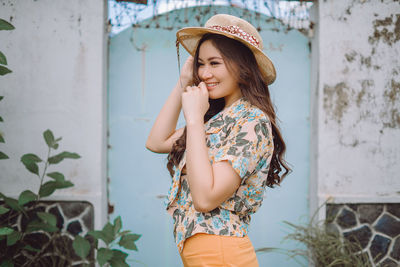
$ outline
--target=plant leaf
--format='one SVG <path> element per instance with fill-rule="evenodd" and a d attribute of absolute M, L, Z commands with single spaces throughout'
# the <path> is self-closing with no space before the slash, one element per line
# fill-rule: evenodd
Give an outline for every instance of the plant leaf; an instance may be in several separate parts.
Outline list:
<path fill-rule="evenodd" d="M 0 102 L 4 97 L 5 96 L 0 96 Z"/>
<path fill-rule="evenodd" d="M 102 230 L 103 236 L 104 239 L 102 239 L 107 245 L 112 242 L 115 238 L 114 232 L 114 228 L 112 224 L 108 222 L 103 228 Z"/>
<path fill-rule="evenodd" d="M 5 260 L 0 263 L 0 267 L 14 267 L 14 264 L 9 260 Z"/>
<path fill-rule="evenodd" d="M 103 240 L 103 235 L 102 231 L 94 230 L 96 231 L 89 231 L 88 234 L 89 235 L 93 237 L 97 240 L 99 239 Z"/>
<path fill-rule="evenodd" d="M 74 185 L 72 182 L 59 179 L 60 178 L 59 173 L 55 174 L 56 173 L 51 173 L 52 176 L 49 177 L 57 177 L 58 180 L 54 181 L 49 181 L 43 184 L 40 189 L 39 192 L 40 197 L 46 197 L 52 194 L 57 189 L 62 189 L 66 188 L 71 187 Z"/>
<path fill-rule="evenodd" d="M 0 160 L 6 159 L 10 159 L 9 158 L 7 155 L 0 151 Z"/>
<path fill-rule="evenodd" d="M 122 236 L 118 244 L 123 247 L 130 250 L 134 250 L 136 251 L 138 250 L 136 244 L 135 246 L 135 241 L 137 241 L 141 236 L 142 235 L 134 234 L 128 234 L 123 236 Z"/>
<path fill-rule="evenodd" d="M 7 60 L 5 55 L 0 51 L 0 64 L 7 65 Z"/>
<path fill-rule="evenodd" d="M 3 122 L 4 121 L 2 117 L 0 115 L 0 122 Z"/>
<path fill-rule="evenodd" d="M 25 166 L 27 170 L 34 174 L 39 175 L 39 168 L 37 164 L 33 162 L 28 162 L 30 163 L 24 163 Z"/>
<path fill-rule="evenodd" d="M 26 233 L 27 232 L 31 232 L 41 230 L 48 232 L 57 232 L 59 229 L 55 226 L 50 225 L 46 223 L 36 220 L 32 221 L 27 225 Z"/>
<path fill-rule="evenodd" d="M 60 182 L 60 183 L 65 182 L 65 178 L 63 174 L 59 172 L 51 172 L 53 173 L 48 173 L 47 176 L 53 178 L 55 181 Z"/>
<path fill-rule="evenodd" d="M 107 248 L 100 248 L 97 252 L 97 256 L 96 258 L 101 267 L 102 266 L 113 257 L 113 251 Z"/>
<path fill-rule="evenodd" d="M 49 182 L 44 183 L 41 187 L 39 191 L 39 196 L 42 197 L 46 197 L 52 194 L 57 188 L 57 182 L 53 181 L 49 181 Z"/>
<path fill-rule="evenodd" d="M 17 200 L 13 198 L 4 197 L 4 201 L 8 206 L 17 211 L 19 211 L 24 212 L 24 211 L 20 205 L 19 204 Z"/>
<path fill-rule="evenodd" d="M 49 158 L 48 160 L 49 164 L 56 164 L 60 162 L 64 159 L 68 158 L 73 159 L 77 159 L 81 157 L 76 153 L 73 153 L 65 151 Z"/>
<path fill-rule="evenodd" d="M 90 251 L 90 245 L 89 241 L 82 237 L 78 235 L 76 235 L 72 245 L 74 250 L 77 255 L 84 259 L 87 257 Z"/>
<path fill-rule="evenodd" d="M 68 181 L 58 181 L 56 182 L 57 184 L 57 189 L 62 189 L 66 188 L 71 187 L 74 185 L 72 182 Z"/>
<path fill-rule="evenodd" d="M 129 265 L 124 261 L 126 260 L 117 259 L 113 259 L 113 258 L 108 262 L 110 262 L 110 266 L 113 267 L 129 267 Z"/>
<path fill-rule="evenodd" d="M 53 133 L 49 129 L 47 130 L 43 133 L 43 136 L 47 145 L 52 148 L 54 148 L 55 141 Z"/>
<path fill-rule="evenodd" d="M 50 213 L 44 212 L 37 212 L 38 217 L 46 223 L 52 226 L 56 226 L 57 222 L 57 220 L 56 216 Z"/>
<path fill-rule="evenodd" d="M 25 154 L 21 157 L 21 161 L 29 161 L 38 162 L 42 162 L 42 159 L 36 155 L 31 153 L 27 153 L 29 154 Z"/>
<path fill-rule="evenodd" d="M 25 190 L 19 195 L 18 204 L 22 206 L 36 199 L 37 197 L 37 195 L 33 193 L 33 192 L 29 190 Z"/>
<path fill-rule="evenodd" d="M 113 256 L 109 262 L 112 267 L 129 267 L 129 266 L 125 261 L 126 257 L 127 259 L 128 254 L 123 252 L 119 250 L 113 249 Z"/>
<path fill-rule="evenodd" d="M 104 241 L 107 245 L 111 243 L 114 239 L 115 238 L 113 234 L 114 233 L 113 226 L 108 222 L 103 228 L 101 231 L 89 231 L 88 234 L 96 238 L 96 239 L 100 239 Z"/>
<path fill-rule="evenodd" d="M 15 243 L 21 239 L 22 235 L 23 234 L 17 231 L 14 231 L 14 232 L 7 236 L 7 246 L 11 246 L 15 244 Z"/>
<path fill-rule="evenodd" d="M 29 172 L 39 175 L 39 169 L 37 164 L 35 163 L 43 161 L 36 155 L 31 153 L 27 154 L 26 154 L 21 157 L 21 161 Z"/>
<path fill-rule="evenodd" d="M 118 217 L 114 219 L 114 236 L 116 236 L 120 231 L 122 227 L 122 223 L 121 218 L 119 215 Z"/>
<path fill-rule="evenodd" d="M 28 245 L 27 245 L 22 249 L 25 249 L 29 251 L 36 252 L 40 252 L 40 249 L 33 248 L 32 246 Z"/>
<path fill-rule="evenodd" d="M 7 227 L 1 227 L 0 230 L 0 235 L 9 235 L 15 231 L 11 228 Z"/>
<path fill-rule="evenodd" d="M 276 252 L 280 250 L 279 248 L 271 247 L 261 247 L 263 248 L 259 248 L 255 250 L 256 253 L 260 252 L 267 253 L 272 252 Z"/>
<path fill-rule="evenodd" d="M 16 28 L 10 23 L 2 19 L 0 19 L 0 30 L 12 30 Z"/>
<path fill-rule="evenodd" d="M 0 206 L 0 215 L 7 213 L 10 209 L 6 208 L 2 206 Z"/>
<path fill-rule="evenodd" d="M 126 230 L 121 232 L 120 231 L 119 236 L 123 236 L 130 233 L 132 231 L 128 230 Z"/>
<path fill-rule="evenodd" d="M 12 72 L 11 70 L 6 67 L 0 65 L 0 76 L 3 76 L 7 74 Z"/>
<path fill-rule="evenodd" d="M 1 143 L 5 143 L 5 141 L 2 134 L 0 132 L 0 141 Z"/>

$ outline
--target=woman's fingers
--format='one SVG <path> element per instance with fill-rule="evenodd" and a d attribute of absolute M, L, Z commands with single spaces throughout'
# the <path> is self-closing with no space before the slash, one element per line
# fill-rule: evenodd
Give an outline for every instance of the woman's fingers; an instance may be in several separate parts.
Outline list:
<path fill-rule="evenodd" d="M 188 86 L 185 88 L 185 92 L 192 92 L 198 90 L 199 90 L 201 89 L 197 86 Z"/>
<path fill-rule="evenodd" d="M 194 58 L 193 56 L 189 56 L 185 62 L 185 65 L 187 65 L 191 68 L 193 64 Z"/>
<path fill-rule="evenodd" d="M 208 91 L 205 83 L 204 82 L 200 82 L 199 86 L 198 87 L 201 92 L 203 95 L 207 95 L 207 99 L 208 97 Z"/>
<path fill-rule="evenodd" d="M 194 59 L 192 56 L 189 56 L 187 60 L 185 62 L 181 70 L 181 77 L 180 77 L 184 85 L 189 84 L 192 82 L 193 67 L 193 63 Z"/>
<path fill-rule="evenodd" d="M 183 111 L 185 118 L 187 124 L 198 123 L 204 123 L 204 115 L 209 107 L 208 98 L 208 94 L 207 89 L 204 93 L 204 88 L 195 86 L 190 86 L 186 88 L 186 91 L 182 95 L 182 105 Z"/>

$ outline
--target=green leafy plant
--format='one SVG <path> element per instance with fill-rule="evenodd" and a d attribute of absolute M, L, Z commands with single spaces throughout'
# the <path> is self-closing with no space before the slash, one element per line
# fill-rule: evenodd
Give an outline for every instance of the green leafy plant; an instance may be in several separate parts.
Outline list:
<path fill-rule="evenodd" d="M 11 198 L 0 192 L 0 198 L 5 202 L 0 208 L 0 239 L 1 245 L 0 256 L 3 265 L 7 262 L 11 267 L 14 262 L 16 265 L 27 266 L 39 260 L 48 246 L 53 245 L 61 236 L 60 230 L 57 226 L 57 219 L 55 215 L 37 208 L 41 198 L 49 196 L 57 190 L 72 187 L 73 183 L 65 179 L 64 175 L 59 172 L 47 172 L 48 168 L 52 165 L 58 164 L 65 159 L 77 159 L 81 157 L 78 154 L 65 151 L 54 155 L 51 154 L 54 150 L 58 149 L 61 138 L 56 139 L 50 130 L 46 130 L 43 134 L 48 150 L 46 159 L 42 160 L 38 155 L 30 153 L 22 156 L 21 161 L 28 171 L 34 174 L 39 179 L 39 187 L 37 192 L 26 190 L 20 193 L 18 199 Z M 50 237 L 49 241 L 43 246 L 43 249 L 33 248 L 27 237 L 29 234 L 40 231 L 49 233 Z M 25 221 L 18 228 L 15 221 L 18 217 Z M 40 173 L 38 164 L 43 164 L 43 171 Z M 32 256 L 28 261 L 26 253 Z"/>
<path fill-rule="evenodd" d="M 360 253 L 362 249 L 360 243 L 356 240 L 350 241 L 344 238 L 338 233 L 333 231 L 329 231 L 326 226 L 329 220 L 329 219 L 318 222 L 316 222 L 315 218 L 321 206 L 314 214 L 308 223 L 304 224 L 295 224 L 285 221 L 283 222 L 292 229 L 292 232 L 287 235 L 283 240 L 294 240 L 305 246 L 305 248 L 293 249 L 269 248 L 261 248 L 256 251 L 259 252 L 276 252 L 285 254 L 294 259 L 300 266 L 309 266 L 303 263 L 305 262 L 310 261 L 311 266 L 320 267 L 372 267 L 367 254 Z"/>
<path fill-rule="evenodd" d="M 12 72 L 11 70 L 4 66 L 7 65 L 7 60 L 5 55 L 0 51 L 0 75 L 2 76 Z M 0 19 L 0 30 L 13 30 L 15 29 L 13 25 L 6 21 L 2 19 Z"/>
<path fill-rule="evenodd" d="M 85 237 L 79 235 L 75 236 L 71 246 L 67 233 L 58 226 L 57 218 L 54 214 L 44 211 L 39 205 L 42 198 L 50 196 L 57 190 L 73 187 L 73 182 L 66 180 L 62 173 L 56 171 L 48 173 L 48 168 L 61 162 L 65 159 L 77 159 L 81 157 L 77 154 L 65 151 L 54 155 L 51 153 L 58 149 L 61 138 L 55 138 L 51 130 L 47 130 L 42 134 L 48 147 L 47 157 L 44 161 L 38 156 L 31 153 L 23 155 L 20 160 L 27 170 L 37 176 L 39 180 L 39 188 L 37 192 L 26 190 L 20 193 L 17 199 L 9 197 L 0 192 L 0 198 L 3 202 L 0 206 L 0 267 L 21 266 L 71 266 L 72 258 L 77 255 L 84 265 L 94 265 L 94 255 L 97 251 L 96 259 L 100 266 L 110 266 L 114 267 L 129 266 L 126 262 L 127 254 L 117 248 L 121 248 L 138 251 L 135 243 L 141 236 L 128 231 L 123 231 L 121 217 L 114 219 L 114 224 L 108 223 L 99 231 L 89 231 Z M 0 77 L 12 72 L 7 66 L 6 56 L 0 50 Z M 0 30 L 13 30 L 15 26 L 0 18 Z M 37 241 L 38 236 L 31 238 L 36 233 L 46 233 L 47 241 L 39 245 Z M 0 160 L 9 158 L 6 154 L 0 151 Z M 0 130 L 0 143 L 5 143 L 3 134 Z M 40 174 L 39 164 L 44 165 Z M 0 102 L 4 97 L 0 95 Z M 0 122 L 4 122 L 1 115 Z M 98 245 L 104 243 L 105 247 Z M 21 220 L 20 224 L 15 222 Z M 51 249 L 52 254 L 48 254 Z"/>
<path fill-rule="evenodd" d="M 3 76 L 7 74 L 13 72 L 5 66 L 7 65 L 7 60 L 5 55 L 0 51 L 0 76 Z M 3 30 L 11 30 L 15 29 L 13 25 L 6 21 L 2 19 L 0 19 L 0 31 Z M 3 159 L 7 159 L 9 158 L 4 152 L 0 151 L 0 160 Z M 0 129 L 0 143 L 5 143 L 4 136 Z M 3 122 L 3 119 L 0 115 L 0 122 Z M 0 96 L 0 102 L 4 97 L 5 96 Z"/>
<path fill-rule="evenodd" d="M 121 217 L 119 216 L 114 220 L 114 224 L 109 222 L 104 226 L 102 230 L 91 231 L 87 234 L 95 239 L 95 246 L 97 250 L 97 255 L 96 259 L 100 266 L 129 266 L 126 262 L 128 254 L 114 247 L 121 247 L 130 250 L 138 251 L 135 243 L 140 237 L 140 235 L 131 233 L 129 230 L 122 231 L 122 224 Z M 81 258 L 85 259 L 88 257 L 90 250 L 90 245 L 89 241 L 77 235 L 73 243 L 74 250 Z M 105 245 L 104 247 L 98 247 L 99 240 L 103 241 Z"/>
<path fill-rule="evenodd" d="M 107 223 L 101 231 L 90 231 L 84 236 L 76 235 L 72 243 L 72 248 L 69 247 L 67 235 L 57 224 L 57 218 L 54 214 L 44 211 L 39 205 L 42 198 L 50 196 L 57 190 L 72 187 L 73 183 L 65 178 L 63 174 L 56 171 L 48 172 L 48 169 L 66 159 L 76 159 L 80 158 L 79 154 L 66 151 L 54 154 L 53 152 L 58 149 L 61 138 L 55 138 L 51 130 L 45 130 L 43 136 L 48 148 L 46 159 L 42 159 L 38 155 L 31 153 L 22 156 L 21 161 L 27 170 L 37 176 L 39 183 L 39 188 L 37 192 L 26 190 L 20 193 L 17 199 L 11 198 L 0 192 L 0 199 L 4 200 L 0 208 L 0 266 L 71 266 L 73 256 L 79 256 L 84 265 L 94 264 L 94 251 L 98 252 L 96 258 L 100 266 L 130 266 L 126 263 L 127 253 L 115 248 L 117 246 L 131 250 L 137 250 L 135 243 L 141 236 L 128 231 L 122 231 L 122 222 L 120 217 L 116 217 L 113 224 Z M 39 246 L 32 235 L 36 233 L 46 233 L 48 240 Z M 106 246 L 98 246 L 102 241 Z M 40 172 L 39 163 L 43 167 Z M 18 217 L 21 224 L 16 223 Z M 52 253 L 49 257 L 50 249 Z"/>
<path fill-rule="evenodd" d="M 355 241 L 350 242 L 349 240 L 345 239 L 336 232 L 331 232 L 326 230 L 324 222 L 320 224 L 316 223 L 311 223 L 307 225 L 298 225 L 287 222 L 285 222 L 288 226 L 292 228 L 293 232 L 287 235 L 285 238 L 297 241 L 305 245 L 307 249 L 303 249 L 289 250 L 287 254 L 291 257 L 301 257 L 309 260 L 317 267 L 368 267 L 372 266 L 367 255 L 359 253 L 362 249 L 359 243 Z"/>

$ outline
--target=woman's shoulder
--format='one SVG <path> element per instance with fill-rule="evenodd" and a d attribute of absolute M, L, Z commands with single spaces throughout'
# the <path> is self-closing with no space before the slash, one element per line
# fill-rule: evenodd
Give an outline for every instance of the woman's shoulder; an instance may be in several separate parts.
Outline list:
<path fill-rule="evenodd" d="M 206 130 L 208 133 L 217 132 L 222 129 L 226 132 L 233 128 L 241 128 L 245 125 L 261 124 L 265 125 L 269 125 L 270 121 L 261 108 L 257 107 L 257 106 L 250 103 L 246 98 L 242 97 L 226 109 L 217 114 L 209 120 L 206 124 Z"/>
<path fill-rule="evenodd" d="M 268 117 L 263 111 L 262 109 L 255 105 L 250 102 L 250 101 L 243 97 L 241 100 L 242 105 L 239 112 L 238 113 L 237 119 L 245 120 L 248 121 L 252 121 L 257 120 L 255 121 L 269 122 L 270 121 Z"/>

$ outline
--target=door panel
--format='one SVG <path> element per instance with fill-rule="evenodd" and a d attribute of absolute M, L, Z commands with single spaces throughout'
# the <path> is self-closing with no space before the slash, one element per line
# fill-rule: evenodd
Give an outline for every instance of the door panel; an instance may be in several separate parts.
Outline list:
<path fill-rule="evenodd" d="M 178 71 L 175 44 L 175 31 L 156 29 L 134 29 L 130 28 L 111 38 L 109 50 L 110 61 L 109 70 L 109 142 L 110 146 L 108 154 L 110 202 L 116 206 L 113 216 L 121 215 L 124 228 L 143 235 L 137 244 L 140 251 L 129 254 L 129 265 L 142 266 L 182 266 L 172 235 L 172 220 L 165 210 L 163 197 L 167 193 L 171 179 L 166 168 L 166 156 L 149 152 L 145 148 L 145 141 L 155 118 L 178 78 Z M 285 32 L 278 22 L 273 21 L 260 26 L 264 29 L 261 33 L 265 44 L 265 50 L 277 68 L 277 80 L 270 88 L 287 146 L 287 160 L 293 167 L 293 172 L 283 182 L 281 187 L 266 190 L 266 197 L 260 211 L 253 216 L 249 235 L 255 248 L 269 247 L 294 248 L 296 244 L 288 242 L 280 243 L 290 229 L 283 224 L 284 220 L 298 224 L 301 217 L 308 218 L 309 141 L 310 129 L 309 120 L 310 54 L 308 48 L 308 39 L 297 31 Z M 285 255 L 275 253 L 257 254 L 261 266 L 299 266 L 293 261 L 289 261 Z M 181 65 L 188 55 L 181 46 Z M 178 126 L 183 126 L 185 122 L 181 119 Z M 168 18 L 174 17 L 174 12 L 170 12 Z M 194 25 L 195 21 L 189 21 L 187 25 Z M 226 9 L 221 8 L 222 13 L 226 13 Z"/>

